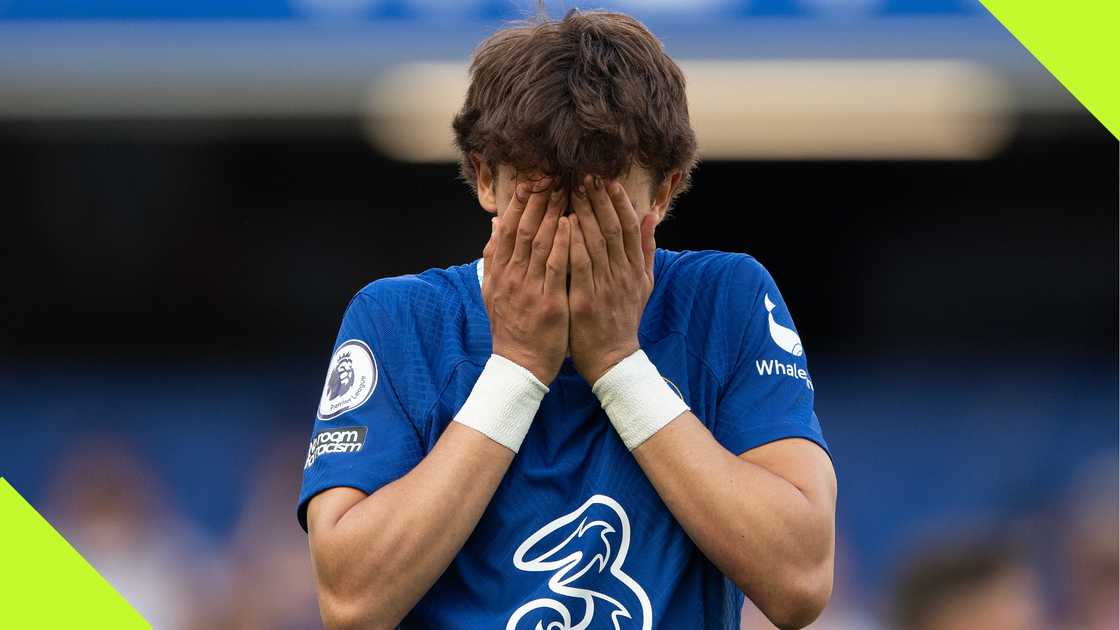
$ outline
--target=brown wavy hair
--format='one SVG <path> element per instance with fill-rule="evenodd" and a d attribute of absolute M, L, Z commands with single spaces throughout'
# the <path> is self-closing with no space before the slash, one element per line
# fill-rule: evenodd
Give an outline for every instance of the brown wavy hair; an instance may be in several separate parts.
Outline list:
<path fill-rule="evenodd" d="M 510 164 L 519 174 L 539 171 L 557 178 L 559 186 L 570 187 L 584 173 L 609 178 L 623 176 L 634 162 L 652 172 L 654 189 L 675 168 L 683 173 L 673 197 L 687 189 L 696 160 L 696 139 L 690 124 L 683 74 L 651 32 L 636 19 L 618 12 L 570 10 L 560 21 L 543 16 L 499 30 L 480 44 L 470 66 L 471 82 L 464 103 L 452 124 L 460 156 L 461 177 L 474 189 L 478 178 L 470 154 L 477 153 L 493 169 L 500 163 Z"/>

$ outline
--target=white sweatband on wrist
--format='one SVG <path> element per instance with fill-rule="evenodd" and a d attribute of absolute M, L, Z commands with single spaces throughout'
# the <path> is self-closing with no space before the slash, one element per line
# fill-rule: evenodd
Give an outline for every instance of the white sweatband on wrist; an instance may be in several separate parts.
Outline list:
<path fill-rule="evenodd" d="M 680 398 L 643 351 L 639 349 L 611 368 L 596 381 L 592 388 L 627 449 L 633 450 L 672 420 L 689 409 L 688 405 Z"/>
<path fill-rule="evenodd" d="M 486 364 L 467 399 L 454 417 L 455 421 L 477 430 L 517 453 L 542 400 L 550 389 L 525 368 L 499 355 L 492 354 Z"/>

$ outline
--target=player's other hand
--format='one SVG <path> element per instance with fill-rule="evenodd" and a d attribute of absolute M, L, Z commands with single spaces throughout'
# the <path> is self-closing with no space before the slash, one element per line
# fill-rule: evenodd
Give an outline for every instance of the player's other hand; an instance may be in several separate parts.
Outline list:
<path fill-rule="evenodd" d="M 594 384 L 609 368 L 639 349 L 638 326 L 653 288 L 654 230 L 657 219 L 652 213 L 640 220 L 622 185 L 618 182 L 586 176 L 582 186 L 571 194 L 572 215 L 570 265 L 571 281 L 569 293 L 571 353 L 575 366 L 588 383 Z"/>
<path fill-rule="evenodd" d="M 568 348 L 569 308 L 566 284 L 571 228 L 568 218 L 561 216 L 567 204 L 567 195 L 561 190 L 551 191 L 551 178 L 519 183 L 508 207 L 492 224 L 492 234 L 483 252 L 484 266 L 483 296 L 491 324 L 493 352 L 528 369 L 543 383 L 550 384 L 558 373 Z"/>

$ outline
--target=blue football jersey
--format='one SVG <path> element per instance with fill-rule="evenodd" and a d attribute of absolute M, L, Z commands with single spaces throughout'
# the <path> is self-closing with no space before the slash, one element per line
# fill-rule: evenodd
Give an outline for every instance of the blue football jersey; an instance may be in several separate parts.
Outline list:
<path fill-rule="evenodd" d="M 456 558 L 400 626 L 407 629 L 475 628 L 516 630 L 552 627 L 602 629 L 738 629 L 744 595 L 703 556 L 675 519 L 613 429 L 594 395 L 568 359 L 547 393 L 520 450 L 476 528 Z M 407 473 L 429 452 L 466 399 L 492 351 L 489 323 L 481 293 L 479 260 L 465 265 L 375 281 L 355 295 L 345 314 L 330 363 L 305 464 L 298 514 L 305 529 L 307 501 L 329 487 L 348 486 L 370 493 Z M 641 348 L 719 442 L 735 455 L 782 438 L 801 437 L 827 448 L 813 408 L 814 385 L 808 372 L 805 351 L 783 300 L 769 273 L 751 256 L 714 251 L 656 251 L 655 283 L 638 332 Z"/>

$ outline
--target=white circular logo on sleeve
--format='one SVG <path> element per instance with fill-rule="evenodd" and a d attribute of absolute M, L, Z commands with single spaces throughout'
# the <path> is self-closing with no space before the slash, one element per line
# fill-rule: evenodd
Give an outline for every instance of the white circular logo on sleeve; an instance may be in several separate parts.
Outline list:
<path fill-rule="evenodd" d="M 361 340 L 352 339 L 340 344 L 332 358 L 317 413 L 319 420 L 331 420 L 344 413 L 358 408 L 368 400 L 376 387 L 378 379 L 378 372 L 376 362 L 368 345 Z"/>

